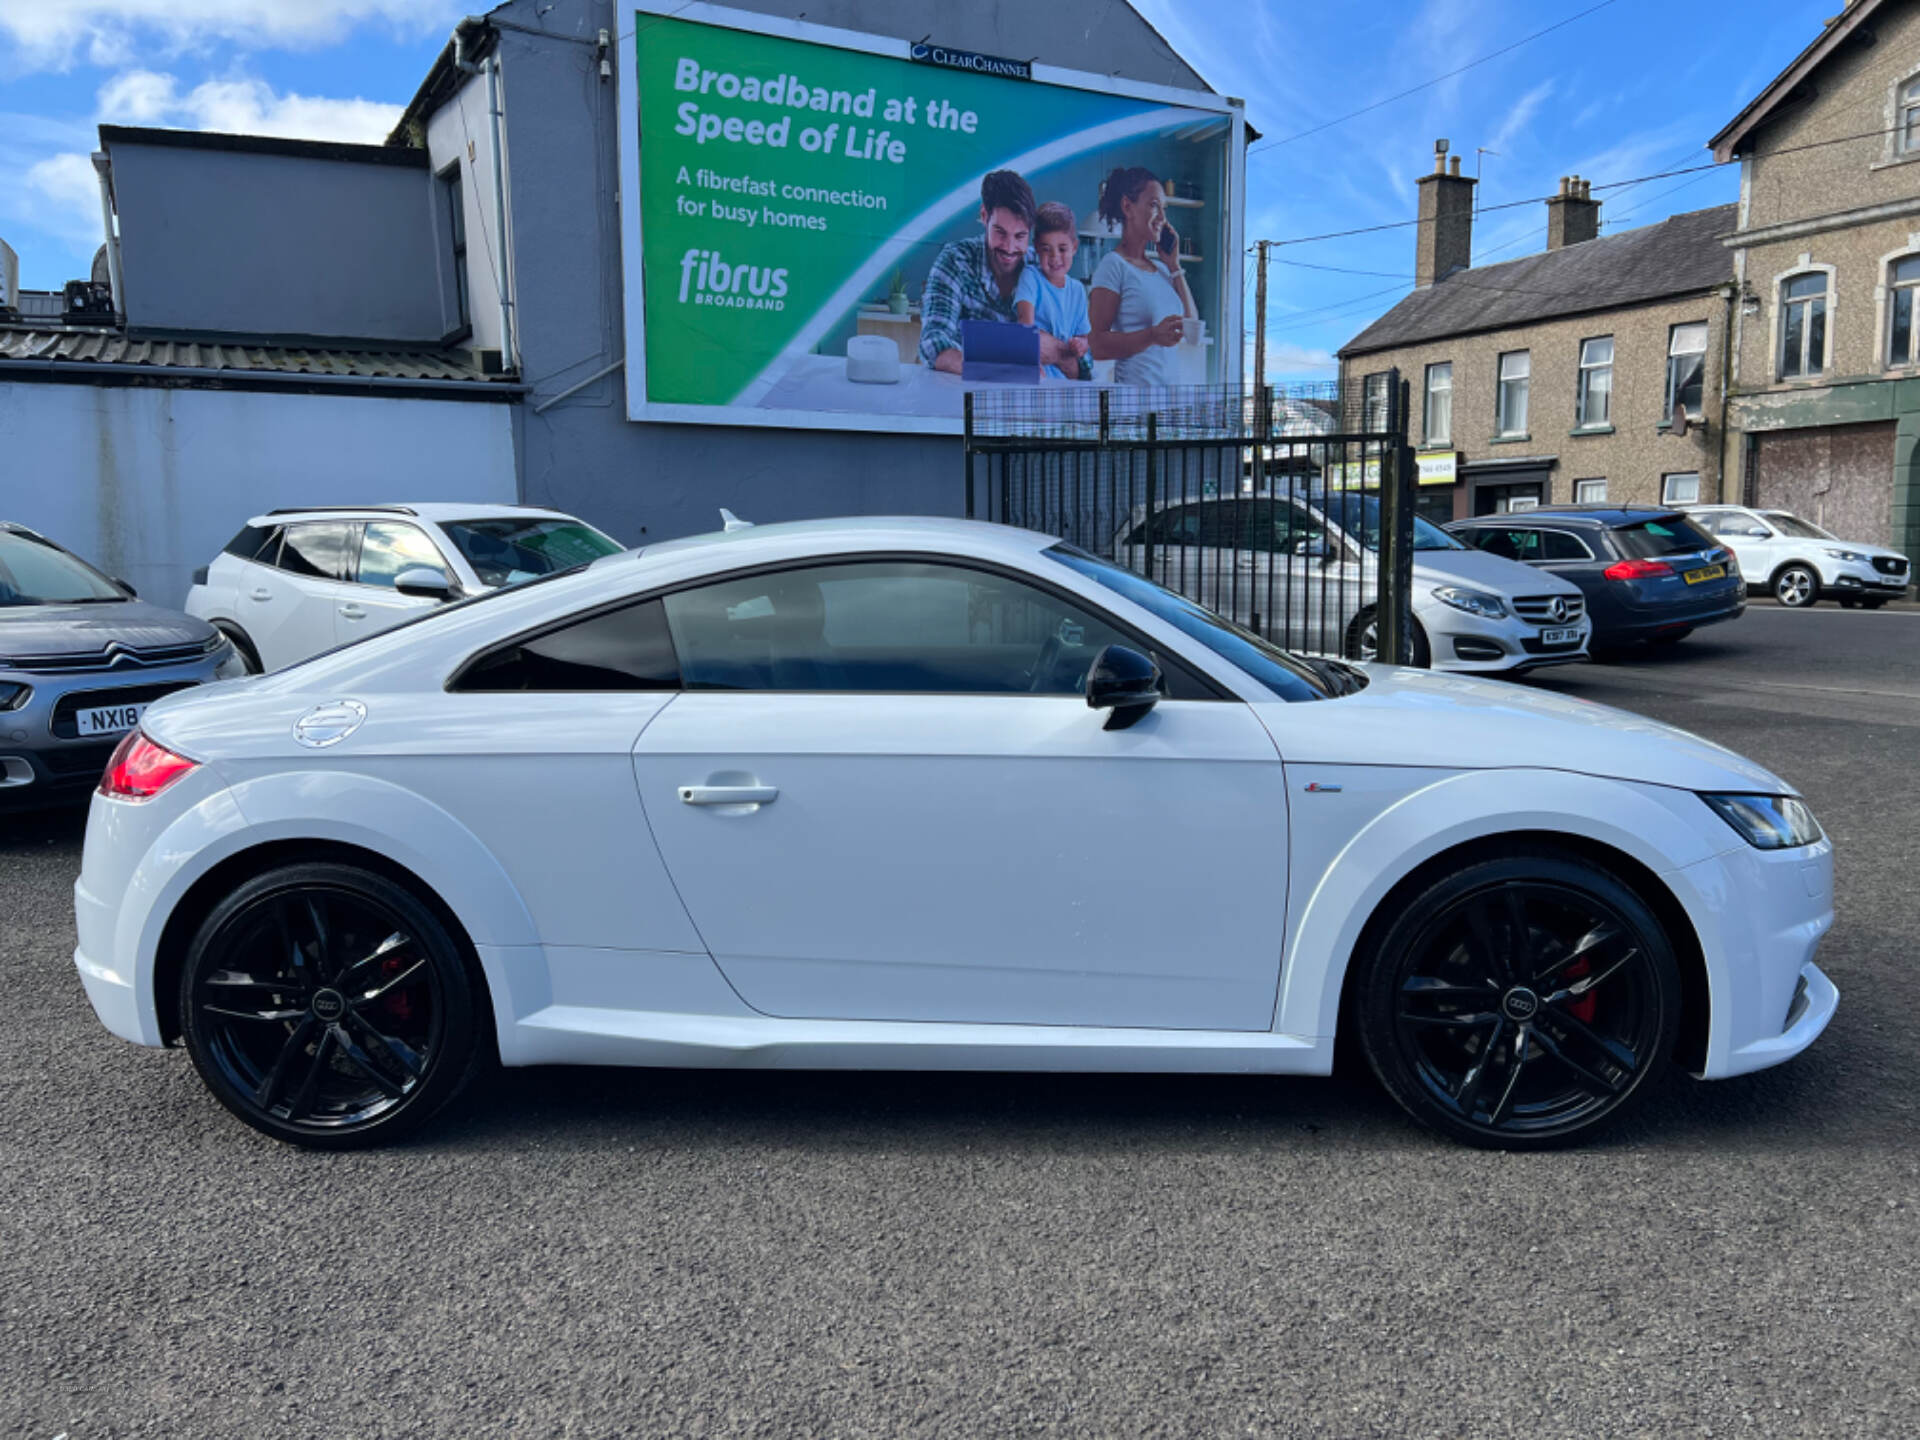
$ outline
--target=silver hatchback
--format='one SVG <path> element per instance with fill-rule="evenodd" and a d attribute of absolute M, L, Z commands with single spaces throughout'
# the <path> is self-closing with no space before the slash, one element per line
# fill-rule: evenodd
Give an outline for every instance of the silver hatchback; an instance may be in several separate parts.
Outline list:
<path fill-rule="evenodd" d="M 245 673 L 230 643 L 204 621 L 140 601 L 129 586 L 111 579 L 48 539 L 24 527 L 0 521 L 0 807 L 35 805 L 84 796 L 99 780 L 118 740 L 137 723 L 147 704 L 172 691 Z"/>

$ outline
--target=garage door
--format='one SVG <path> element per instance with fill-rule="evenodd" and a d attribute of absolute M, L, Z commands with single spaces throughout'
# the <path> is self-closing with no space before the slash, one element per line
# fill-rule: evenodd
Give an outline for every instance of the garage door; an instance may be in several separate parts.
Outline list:
<path fill-rule="evenodd" d="M 1891 544 L 1891 506 L 1896 424 L 1890 422 L 1760 434 L 1755 461 L 1755 493 L 1758 507 L 1789 510 L 1845 538 L 1881 545 Z"/>

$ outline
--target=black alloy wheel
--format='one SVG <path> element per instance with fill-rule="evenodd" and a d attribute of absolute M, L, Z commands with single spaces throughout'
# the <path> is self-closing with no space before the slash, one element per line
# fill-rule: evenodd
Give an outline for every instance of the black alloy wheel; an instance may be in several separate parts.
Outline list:
<path fill-rule="evenodd" d="M 1368 1060 L 1387 1091 L 1419 1121 L 1463 1141 L 1490 1149 L 1544 1149 L 1582 1140 L 1642 1097 L 1673 1051 L 1679 1022 L 1680 985 L 1674 954 L 1658 921 L 1635 893 L 1611 874 L 1573 855 L 1542 853 L 1475 862 L 1430 886 L 1399 913 L 1364 962 L 1354 1019 Z"/>
<path fill-rule="evenodd" d="M 477 1035 L 476 990 L 461 950 L 434 914 L 406 889 L 385 877 L 345 865 L 309 862 L 275 870 L 247 882 L 212 911 L 191 946 L 182 975 L 183 1036 L 195 1067 L 218 1099 L 245 1122 L 271 1137 L 317 1148 L 348 1148 L 391 1140 L 430 1119 L 465 1087 L 487 1050 Z"/>

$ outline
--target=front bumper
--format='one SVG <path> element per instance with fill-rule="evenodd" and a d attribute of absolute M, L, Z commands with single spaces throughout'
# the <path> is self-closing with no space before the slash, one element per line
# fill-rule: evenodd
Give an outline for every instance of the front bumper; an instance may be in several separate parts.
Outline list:
<path fill-rule="evenodd" d="M 1822 575 L 1821 592 L 1823 596 L 1838 598 L 1876 598 L 1895 599 L 1904 598 L 1909 588 L 1912 575 L 1891 576 L 1879 571 L 1869 562 L 1832 562 L 1832 568 Z"/>
<path fill-rule="evenodd" d="M 1543 627 L 1511 615 L 1495 621 L 1437 602 L 1417 608 L 1417 617 L 1427 632 L 1433 669 L 1461 673 L 1501 674 L 1587 660 L 1592 628 L 1587 618 L 1561 626 L 1548 626 L 1544 629 L 1579 629 L 1577 641 L 1549 646 L 1541 641 Z"/>

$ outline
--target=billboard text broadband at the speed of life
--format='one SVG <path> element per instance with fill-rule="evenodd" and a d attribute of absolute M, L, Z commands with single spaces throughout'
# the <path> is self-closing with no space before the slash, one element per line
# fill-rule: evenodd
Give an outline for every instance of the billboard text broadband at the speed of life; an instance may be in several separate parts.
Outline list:
<path fill-rule="evenodd" d="M 988 385 L 1041 387 L 1040 402 L 1075 410 L 1107 388 L 1128 394 L 1237 379 L 1240 298 L 1238 165 L 1244 134 L 1238 105 L 1207 93 L 1113 80 L 1034 63 L 1032 79 L 914 62 L 911 43 L 701 4 L 626 12 L 632 31 L 622 37 L 622 201 L 630 416 L 634 419 L 958 433 L 966 391 Z"/>

